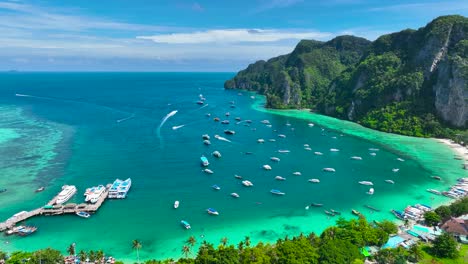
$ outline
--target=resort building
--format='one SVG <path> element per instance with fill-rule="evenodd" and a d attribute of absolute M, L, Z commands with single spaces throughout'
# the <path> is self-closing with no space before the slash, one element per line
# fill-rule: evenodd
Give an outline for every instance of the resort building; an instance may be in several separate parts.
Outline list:
<path fill-rule="evenodd" d="M 465 244 L 468 244 L 468 215 L 466 215 L 456 218 L 452 218 L 446 221 L 441 227 L 444 231 L 451 234 L 455 237 L 461 242 Z"/>

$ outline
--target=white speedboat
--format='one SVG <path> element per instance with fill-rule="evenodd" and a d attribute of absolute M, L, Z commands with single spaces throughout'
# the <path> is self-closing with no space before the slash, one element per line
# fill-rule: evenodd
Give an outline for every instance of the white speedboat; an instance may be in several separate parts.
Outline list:
<path fill-rule="evenodd" d="M 362 157 L 358 156 L 352 156 L 351 159 L 356 160 L 362 160 Z"/>
<path fill-rule="evenodd" d="M 267 141 L 272 142 L 276 142 L 276 139 L 270 139 Z"/>
<path fill-rule="evenodd" d="M 314 152 L 315 155 L 323 155 L 323 153 L 319 152 Z"/>
<path fill-rule="evenodd" d="M 264 143 L 265 141 L 265 140 L 261 138 L 256 140 L 258 141 L 256 142 L 260 143 Z"/>
<path fill-rule="evenodd" d="M 212 174 L 215 173 L 211 170 L 207 168 L 203 170 L 203 171 L 208 174 Z"/>
<path fill-rule="evenodd" d="M 309 179 L 308 181 L 312 183 L 320 183 L 320 180 L 318 179 Z"/>
<path fill-rule="evenodd" d="M 210 140 L 210 136 L 208 134 L 204 134 L 203 136 L 202 134 L 202 139 L 205 140 Z"/>
<path fill-rule="evenodd" d="M 253 183 L 247 180 L 245 180 L 241 182 L 244 186 L 248 187 L 252 187 L 253 185 Z"/>
<path fill-rule="evenodd" d="M 80 211 L 81 212 L 76 212 L 76 215 L 84 218 L 89 218 L 90 216 L 90 214 L 86 212 Z"/>
<path fill-rule="evenodd" d="M 335 148 L 331 148 L 330 151 L 333 152 L 339 152 L 340 150 Z"/>
<path fill-rule="evenodd" d="M 323 171 L 328 172 L 335 172 L 337 171 L 333 168 L 323 168 Z"/>
<path fill-rule="evenodd" d="M 205 140 L 204 139 L 203 144 L 207 145 L 211 145 L 211 142 L 209 140 Z"/>
<path fill-rule="evenodd" d="M 367 194 L 372 195 L 374 194 L 374 188 L 370 188 L 368 192 L 367 193 Z"/>
<path fill-rule="evenodd" d="M 219 186 L 215 184 L 216 185 L 212 185 L 212 188 L 215 190 L 220 190 L 221 189 L 220 186 Z"/>
<path fill-rule="evenodd" d="M 175 201 L 173 206 L 175 210 L 176 209 L 179 207 L 180 203 L 179 201 Z"/>
<path fill-rule="evenodd" d="M 275 179 L 277 180 L 284 181 L 287 179 L 281 176 L 276 176 Z"/>
<path fill-rule="evenodd" d="M 131 183 L 131 178 L 129 178 L 124 181 L 120 180 L 121 179 L 116 179 L 113 184 L 109 190 L 108 198 L 114 198 L 121 199 L 126 198 L 126 196 L 131 186 L 132 182 Z"/>
<path fill-rule="evenodd" d="M 58 195 L 57 199 L 55 203 L 59 205 L 64 203 L 66 202 L 75 194 L 77 190 L 75 186 L 71 185 L 64 185 L 62 188 L 62 190 Z"/>
<path fill-rule="evenodd" d="M 401 158 L 397 158 L 398 161 L 404 162 L 405 160 Z"/>
<path fill-rule="evenodd" d="M 278 134 L 278 137 L 282 138 L 286 138 L 286 135 L 282 134 Z"/>
<path fill-rule="evenodd" d="M 392 180 L 385 180 L 385 182 L 392 184 L 396 183 Z"/>
<path fill-rule="evenodd" d="M 373 152 L 368 154 L 372 155 L 370 156 L 376 156 L 377 154 Z"/>
<path fill-rule="evenodd" d="M 395 173 L 399 171 L 401 169 L 397 168 L 393 168 L 392 171 L 392 172 L 396 172 Z"/>
<path fill-rule="evenodd" d="M 285 193 L 280 191 L 281 190 L 273 189 L 269 191 L 272 192 L 270 193 L 277 195 L 285 195 Z"/>
<path fill-rule="evenodd" d="M 314 124 L 313 123 L 309 123 L 308 126 L 310 127 L 314 127 Z"/>
<path fill-rule="evenodd" d="M 379 151 L 379 149 L 377 148 L 370 148 L 367 150 L 371 151 L 376 152 L 374 151 Z"/>
<path fill-rule="evenodd" d="M 201 156 L 200 158 L 202 166 L 206 167 L 207 166 L 209 165 L 209 161 L 208 160 L 205 156 Z"/>
<path fill-rule="evenodd" d="M 297 176 L 301 176 L 302 175 L 301 172 L 293 172 L 293 175 Z"/>
<path fill-rule="evenodd" d="M 309 147 L 305 147 L 304 149 L 308 151 L 309 151 L 313 150 Z"/>
<path fill-rule="evenodd" d="M 183 220 L 182 219 L 181 224 L 185 229 L 190 229 L 191 227 L 189 223 L 187 221 Z"/>
<path fill-rule="evenodd" d="M 216 151 L 212 152 L 212 155 L 217 158 L 220 158 L 221 157 L 221 153 L 219 151 Z"/>
<path fill-rule="evenodd" d="M 302 146 L 306 147 L 310 147 L 310 145 L 309 144 L 305 144 Z"/>
<path fill-rule="evenodd" d="M 282 149 L 277 151 L 279 152 L 277 153 L 289 153 L 290 151 L 291 150 L 286 150 Z"/>
<path fill-rule="evenodd" d="M 263 165 L 263 169 L 267 170 L 271 170 L 273 168 L 269 165 Z"/>
<path fill-rule="evenodd" d="M 235 193 L 231 193 L 230 195 L 235 198 L 239 198 L 240 197 L 239 194 Z"/>
<path fill-rule="evenodd" d="M 277 162 L 281 161 L 280 160 L 279 158 L 275 157 L 270 157 L 270 160 Z"/>
<path fill-rule="evenodd" d="M 370 181 L 359 181 L 358 183 L 362 185 L 373 186 L 373 183 Z"/>
<path fill-rule="evenodd" d="M 208 208 L 207 211 L 208 214 L 213 215 L 219 215 L 219 212 L 212 208 Z"/>

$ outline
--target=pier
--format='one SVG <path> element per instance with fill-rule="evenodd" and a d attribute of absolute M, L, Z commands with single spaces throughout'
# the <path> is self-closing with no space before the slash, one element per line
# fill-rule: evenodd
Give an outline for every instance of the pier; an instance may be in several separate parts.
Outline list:
<path fill-rule="evenodd" d="M 80 204 L 76 204 L 72 203 L 59 205 L 54 205 L 58 197 L 58 194 L 46 204 L 47 206 L 42 207 L 29 211 L 23 211 L 16 214 L 11 217 L 4 222 L 0 222 L 0 232 L 7 230 L 13 227 L 18 223 L 26 220 L 33 217 L 43 215 L 52 215 L 73 214 L 84 211 L 84 212 L 93 213 L 97 211 L 101 206 L 104 202 L 108 196 L 109 190 L 112 184 L 107 184 L 105 190 L 99 198 L 97 202 L 93 204 L 84 203 Z"/>

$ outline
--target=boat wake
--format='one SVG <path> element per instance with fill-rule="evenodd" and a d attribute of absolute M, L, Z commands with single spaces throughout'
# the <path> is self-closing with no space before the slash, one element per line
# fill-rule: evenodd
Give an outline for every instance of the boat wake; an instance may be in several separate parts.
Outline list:
<path fill-rule="evenodd" d="M 172 129 L 175 130 L 176 130 L 185 126 L 187 125 L 180 125 L 178 126 L 173 126 Z"/>
<path fill-rule="evenodd" d="M 161 129 L 168 119 L 176 114 L 177 114 L 178 110 L 173 110 L 175 111 L 172 111 L 163 118 L 160 124 L 157 129 L 157 136 L 161 139 L 161 132 L 160 134 Z M 161 145 L 162 145 L 162 141 L 161 140 Z"/>
<path fill-rule="evenodd" d="M 132 114 L 131 116 L 124 118 L 116 120 L 117 123 L 120 123 L 126 121 L 135 117 L 135 114 Z"/>

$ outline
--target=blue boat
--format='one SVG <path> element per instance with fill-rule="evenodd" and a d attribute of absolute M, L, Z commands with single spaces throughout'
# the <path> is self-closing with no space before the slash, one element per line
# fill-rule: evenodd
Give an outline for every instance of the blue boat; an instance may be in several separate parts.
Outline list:
<path fill-rule="evenodd" d="M 204 156 L 200 156 L 202 157 L 200 158 L 202 166 L 206 166 L 205 167 L 209 165 L 208 159 Z"/>
<path fill-rule="evenodd" d="M 404 213 L 401 212 L 396 210 L 391 210 L 392 213 L 398 218 L 402 220 L 404 220 L 406 218 L 404 214 Z"/>
<path fill-rule="evenodd" d="M 86 212 L 80 211 L 81 212 L 77 212 L 76 215 L 77 215 L 84 218 L 89 218 L 90 216 L 90 214 Z"/>
<path fill-rule="evenodd" d="M 272 194 L 279 195 L 285 195 L 285 193 L 280 191 L 281 190 L 273 189 L 270 191 Z"/>
<path fill-rule="evenodd" d="M 207 210 L 208 214 L 215 215 L 219 215 L 219 214 L 216 210 L 212 208 L 208 208 Z"/>
<path fill-rule="evenodd" d="M 192 227 L 190 225 L 187 221 L 183 220 L 181 221 L 182 227 L 183 225 L 185 229 L 189 229 Z"/>
<path fill-rule="evenodd" d="M 220 190 L 221 189 L 218 185 L 214 184 L 216 185 L 212 185 L 212 188 L 216 190 Z"/>

